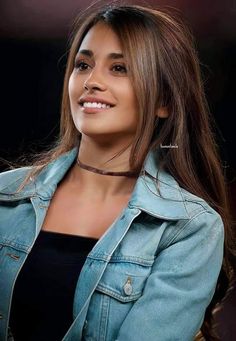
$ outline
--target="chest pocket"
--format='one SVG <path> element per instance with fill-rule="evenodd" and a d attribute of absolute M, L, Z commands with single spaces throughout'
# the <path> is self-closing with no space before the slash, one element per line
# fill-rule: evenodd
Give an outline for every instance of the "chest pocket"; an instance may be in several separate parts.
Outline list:
<path fill-rule="evenodd" d="M 129 263 L 128 266 L 124 266 L 124 264 L 109 264 L 103 276 L 96 289 L 98 291 L 107 295 L 108 295 L 121 302 L 128 302 L 136 300 L 141 296 L 145 283 L 145 281 L 148 276 L 150 272 L 150 267 L 141 267 L 134 264 Z"/>
<path fill-rule="evenodd" d="M 136 263 L 126 262 L 110 262 L 107 267 L 91 299 L 87 315 L 83 339 L 84 340 L 108 341 L 115 340 L 122 323 L 134 304 L 142 295 L 146 281 L 151 271 L 151 264 L 143 266 Z"/>

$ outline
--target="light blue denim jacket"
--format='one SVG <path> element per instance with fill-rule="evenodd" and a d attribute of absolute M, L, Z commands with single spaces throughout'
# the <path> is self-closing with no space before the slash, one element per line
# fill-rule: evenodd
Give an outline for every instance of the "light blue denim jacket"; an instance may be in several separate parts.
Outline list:
<path fill-rule="evenodd" d="M 155 177 L 157 173 L 157 164 L 154 152 L 150 152 L 145 162 L 146 175 L 140 175 L 127 206 L 99 240 L 88 255 L 78 280 L 74 298 L 73 313 L 74 321 L 62 341 L 178 341 L 191 341 L 201 326 L 206 308 L 212 298 L 222 262 L 224 233 L 221 217 L 205 201 L 181 188 L 172 176 L 163 171 L 159 171 L 160 195 L 155 183 L 148 174 Z M 30 168 L 23 168 L 5 172 L 0 175 L 0 341 L 7 340 L 11 299 L 15 281 L 20 270 L 33 246 L 42 225 L 48 207 L 56 187 L 76 158 L 77 152 L 75 148 L 48 165 L 35 180 L 32 180 L 18 195 L 14 193 Z"/>

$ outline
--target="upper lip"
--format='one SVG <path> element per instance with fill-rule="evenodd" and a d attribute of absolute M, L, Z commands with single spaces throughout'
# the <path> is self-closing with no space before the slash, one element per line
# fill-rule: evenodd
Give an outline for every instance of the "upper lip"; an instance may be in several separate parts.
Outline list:
<path fill-rule="evenodd" d="M 114 106 L 114 104 L 105 99 L 100 98 L 96 97 L 84 96 L 86 97 L 81 97 L 79 100 L 79 104 L 83 104 L 85 102 L 94 102 L 106 104 L 112 106 Z"/>

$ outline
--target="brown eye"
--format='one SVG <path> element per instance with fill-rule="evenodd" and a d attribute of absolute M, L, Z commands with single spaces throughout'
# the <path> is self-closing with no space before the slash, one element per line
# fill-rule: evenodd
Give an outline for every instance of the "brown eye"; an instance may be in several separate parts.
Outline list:
<path fill-rule="evenodd" d="M 76 69 L 80 71 L 88 70 L 86 69 L 90 66 L 88 64 L 82 61 L 77 61 L 79 62 L 75 62 L 75 67 L 74 65 L 75 69 Z"/>
<path fill-rule="evenodd" d="M 111 68 L 114 70 L 114 68 L 116 72 L 121 73 L 127 73 L 127 70 L 125 66 L 123 65 L 115 65 Z"/>

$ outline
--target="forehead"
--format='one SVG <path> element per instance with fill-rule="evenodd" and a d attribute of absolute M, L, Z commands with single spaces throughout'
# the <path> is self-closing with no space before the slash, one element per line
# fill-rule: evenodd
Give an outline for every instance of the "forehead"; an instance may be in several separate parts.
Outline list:
<path fill-rule="evenodd" d="M 98 23 L 91 28 L 87 33 L 82 41 L 81 45 L 80 46 L 79 51 L 85 49 L 93 51 L 94 56 L 96 56 L 96 54 L 100 54 L 102 53 L 107 54 L 113 52 L 117 52 L 122 53 L 122 48 L 120 40 L 116 33 L 109 26 L 104 23 L 100 22 L 102 23 Z"/>

